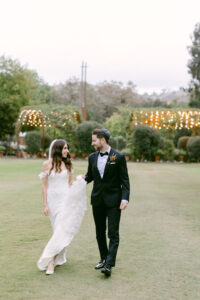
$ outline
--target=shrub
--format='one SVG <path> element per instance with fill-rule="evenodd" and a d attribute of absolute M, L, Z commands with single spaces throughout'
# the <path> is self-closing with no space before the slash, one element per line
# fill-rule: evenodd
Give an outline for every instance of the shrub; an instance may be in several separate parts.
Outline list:
<path fill-rule="evenodd" d="M 180 160 L 180 156 L 183 156 L 184 157 L 184 161 L 187 160 L 187 152 L 185 150 L 181 149 L 175 149 L 174 152 L 174 159 L 176 160 Z"/>
<path fill-rule="evenodd" d="M 49 148 L 47 148 L 46 147 L 45 152 L 47 155 L 48 157 L 49 153 Z"/>
<path fill-rule="evenodd" d="M 32 132 L 28 132 L 25 137 L 25 142 L 27 146 L 27 152 L 29 152 L 31 154 L 35 154 L 40 151 L 41 147 L 41 136 L 39 132 L 35 131 L 30 131 Z"/>
<path fill-rule="evenodd" d="M 194 137 L 190 137 L 187 144 L 187 150 L 190 158 L 194 158 L 194 159 L 199 161 L 200 157 L 200 136 L 196 136 Z"/>
<path fill-rule="evenodd" d="M 179 138 L 177 146 L 178 146 L 178 149 L 181 149 L 186 151 L 187 147 L 187 143 L 190 137 L 188 136 L 183 136 Z"/>
<path fill-rule="evenodd" d="M 122 149 L 121 152 L 123 154 L 126 156 L 131 156 L 131 154 L 132 154 L 130 149 L 126 148 L 128 149 Z"/>
<path fill-rule="evenodd" d="M 174 133 L 175 134 L 174 139 L 174 143 L 177 148 L 178 146 L 178 142 L 179 138 L 185 136 L 183 137 L 187 136 L 191 136 L 192 132 L 192 131 L 191 129 L 183 128 L 181 129 L 176 129 Z"/>
<path fill-rule="evenodd" d="M 91 146 L 92 129 L 101 128 L 102 126 L 96 122 L 92 121 L 87 121 L 80 124 L 77 129 L 77 133 L 78 145 L 81 152 L 89 154 L 89 153 L 94 152 L 94 147 Z"/>
<path fill-rule="evenodd" d="M 8 156 L 15 155 L 16 155 L 16 151 L 18 150 L 10 146 L 6 146 L 5 154 Z"/>
<path fill-rule="evenodd" d="M 130 110 L 126 108 L 120 108 L 120 111 L 118 112 L 113 113 L 106 121 L 104 124 L 104 127 L 108 129 L 113 137 L 121 136 L 125 137 L 127 134 L 128 123 L 129 119 L 128 117 L 130 113 Z"/>
<path fill-rule="evenodd" d="M 111 137 L 109 141 L 110 146 L 115 149 L 117 149 L 117 142 L 115 138 L 113 137 Z"/>
<path fill-rule="evenodd" d="M 112 147 L 118 150 L 121 150 L 126 147 L 126 141 L 124 137 L 122 136 L 118 136 L 116 137 L 110 138 L 110 142 L 109 143 L 111 146 Z"/>
<path fill-rule="evenodd" d="M 156 153 L 155 151 L 155 155 L 161 156 L 159 157 L 162 158 L 164 157 L 164 151 L 161 149 L 157 149 Z"/>
<path fill-rule="evenodd" d="M 49 147 L 52 140 L 50 136 L 48 135 L 44 135 L 44 138 L 41 138 L 44 140 L 40 142 L 43 143 L 44 143 L 44 149 L 45 149 Z"/>
<path fill-rule="evenodd" d="M 165 160 L 173 160 L 175 151 L 175 149 L 173 141 L 171 139 L 167 139 L 163 137 L 161 137 L 159 143 L 159 148 L 162 149 L 164 153 L 163 158 Z"/>
<path fill-rule="evenodd" d="M 158 148 L 160 137 L 158 132 L 154 129 L 148 126 L 142 125 L 137 127 L 134 133 L 133 139 L 134 141 L 134 154 L 136 158 L 140 158 L 150 160 L 154 160 L 155 153 Z"/>
<path fill-rule="evenodd" d="M 173 141 L 169 139 L 164 139 L 164 159 L 167 160 L 173 160 L 174 156 L 174 151 L 175 149 Z"/>
<path fill-rule="evenodd" d="M 6 149 L 6 147 L 4 146 L 0 146 L 0 151 L 5 151 Z"/>

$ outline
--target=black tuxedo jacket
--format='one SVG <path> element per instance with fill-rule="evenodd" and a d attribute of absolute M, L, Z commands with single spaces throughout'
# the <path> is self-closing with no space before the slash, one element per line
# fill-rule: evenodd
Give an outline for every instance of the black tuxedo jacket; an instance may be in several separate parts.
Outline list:
<path fill-rule="evenodd" d="M 129 200 L 130 187 L 128 174 L 126 161 L 124 155 L 111 148 L 105 168 L 103 178 L 101 178 L 99 171 L 97 167 L 97 163 L 99 152 L 98 150 L 94 153 L 90 154 L 88 159 L 89 161 L 87 174 L 85 179 L 87 183 L 94 181 L 93 188 L 91 195 L 91 204 L 97 206 L 103 202 L 108 207 L 119 207 L 122 199 Z"/>

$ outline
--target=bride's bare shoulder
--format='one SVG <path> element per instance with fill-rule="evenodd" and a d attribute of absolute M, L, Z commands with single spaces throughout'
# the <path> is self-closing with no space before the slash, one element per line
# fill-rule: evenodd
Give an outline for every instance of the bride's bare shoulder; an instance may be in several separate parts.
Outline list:
<path fill-rule="evenodd" d="M 46 160 L 45 162 L 44 160 L 42 167 L 42 171 L 47 171 L 51 169 L 52 164 L 52 160 Z"/>

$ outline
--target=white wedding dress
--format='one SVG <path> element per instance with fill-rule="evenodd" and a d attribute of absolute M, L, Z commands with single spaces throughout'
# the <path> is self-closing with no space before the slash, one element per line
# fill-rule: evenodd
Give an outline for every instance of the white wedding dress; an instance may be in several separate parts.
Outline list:
<path fill-rule="evenodd" d="M 66 248 L 71 242 L 73 238 L 78 231 L 82 221 L 86 208 L 86 183 L 84 179 L 79 175 L 70 187 L 68 182 L 69 178 L 68 179 L 69 174 L 68 170 L 61 171 L 60 173 L 57 173 L 53 170 L 49 176 L 49 171 L 40 173 L 39 176 L 41 179 L 48 175 L 47 203 L 49 211 L 51 224 L 53 229 L 53 234 L 46 246 L 40 258 L 37 263 L 38 268 L 41 270 L 46 270 L 50 261 L 56 256 L 55 265 L 63 265 L 66 261 Z"/>

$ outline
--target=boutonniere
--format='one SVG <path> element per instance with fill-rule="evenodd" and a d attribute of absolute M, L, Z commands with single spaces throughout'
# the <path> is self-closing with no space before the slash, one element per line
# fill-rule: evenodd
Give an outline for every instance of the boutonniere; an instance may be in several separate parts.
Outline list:
<path fill-rule="evenodd" d="M 114 154 L 110 156 L 110 161 L 112 162 L 116 161 L 117 157 L 117 156 L 118 155 Z"/>

